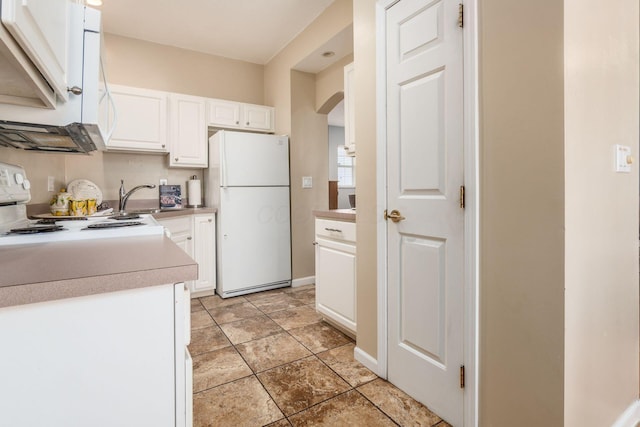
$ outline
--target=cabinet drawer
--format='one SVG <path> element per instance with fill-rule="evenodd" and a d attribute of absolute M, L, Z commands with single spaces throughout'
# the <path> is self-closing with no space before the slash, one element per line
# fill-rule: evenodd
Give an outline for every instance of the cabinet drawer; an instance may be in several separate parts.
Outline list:
<path fill-rule="evenodd" d="M 353 222 L 330 220 L 317 218 L 315 222 L 315 232 L 316 236 L 354 242 L 356 241 L 356 224 Z"/>

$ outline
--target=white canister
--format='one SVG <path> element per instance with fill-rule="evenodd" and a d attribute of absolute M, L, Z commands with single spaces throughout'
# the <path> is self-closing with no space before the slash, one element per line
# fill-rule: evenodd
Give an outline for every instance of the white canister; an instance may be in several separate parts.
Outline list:
<path fill-rule="evenodd" d="M 190 180 L 187 181 L 187 189 L 188 207 L 202 207 L 201 182 L 196 175 L 193 175 Z"/>

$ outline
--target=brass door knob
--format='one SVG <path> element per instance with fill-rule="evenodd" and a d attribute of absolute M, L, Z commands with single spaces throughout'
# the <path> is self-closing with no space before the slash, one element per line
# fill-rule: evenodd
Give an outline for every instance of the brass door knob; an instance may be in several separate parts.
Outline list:
<path fill-rule="evenodd" d="M 389 214 L 385 209 L 385 213 L 384 216 L 385 220 L 390 219 L 395 223 L 407 219 L 397 210 L 392 210 Z"/>

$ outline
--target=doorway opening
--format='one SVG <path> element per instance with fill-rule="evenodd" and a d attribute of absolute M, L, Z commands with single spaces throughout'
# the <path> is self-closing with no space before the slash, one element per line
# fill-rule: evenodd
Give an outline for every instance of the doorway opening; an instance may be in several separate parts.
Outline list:
<path fill-rule="evenodd" d="M 329 174 L 329 209 L 355 209 L 356 173 L 355 174 L 356 163 L 355 156 L 347 151 L 345 132 L 345 123 L 344 100 L 340 100 L 328 114 L 328 154 Z"/>

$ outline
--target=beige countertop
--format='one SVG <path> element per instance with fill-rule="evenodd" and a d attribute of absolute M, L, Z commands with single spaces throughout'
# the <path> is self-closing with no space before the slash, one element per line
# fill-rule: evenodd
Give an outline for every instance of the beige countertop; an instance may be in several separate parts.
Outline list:
<path fill-rule="evenodd" d="M 8 246 L 0 248 L 0 307 L 4 307 L 69 298 L 192 280 L 197 278 L 197 263 L 169 239 L 163 235 L 155 236 L 116 238 Z"/>
<path fill-rule="evenodd" d="M 314 210 L 313 213 L 316 217 L 346 221 L 356 222 L 356 211 L 352 209 L 336 209 L 334 210 Z"/>

